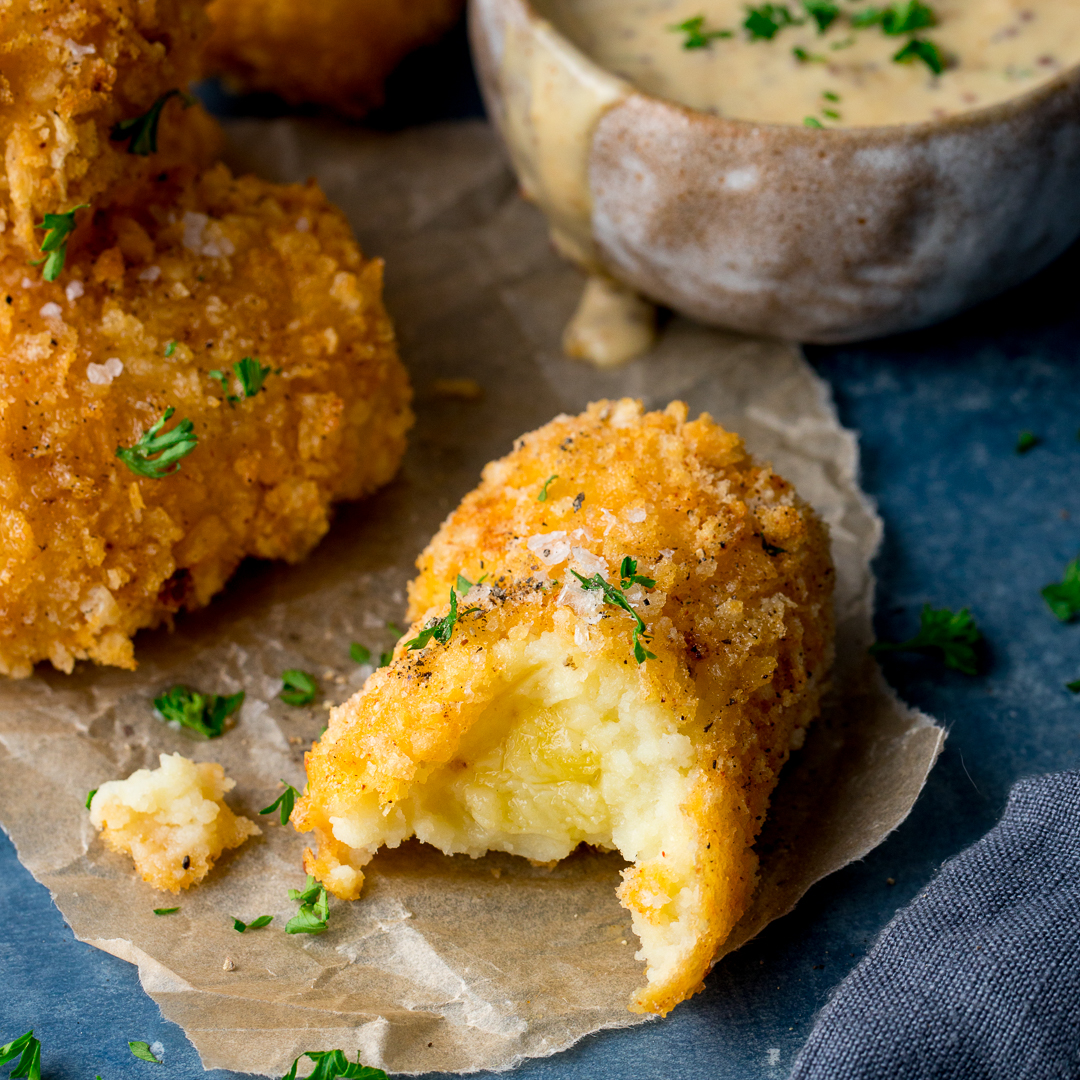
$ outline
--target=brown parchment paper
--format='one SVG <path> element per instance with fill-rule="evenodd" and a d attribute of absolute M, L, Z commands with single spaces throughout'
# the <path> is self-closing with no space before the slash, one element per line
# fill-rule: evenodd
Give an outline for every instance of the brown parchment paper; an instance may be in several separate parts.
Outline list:
<path fill-rule="evenodd" d="M 326 704 L 348 697 L 370 672 L 347 658 L 354 639 L 377 653 L 393 644 L 414 559 L 446 513 L 476 483 L 483 463 L 506 452 L 515 436 L 601 396 L 636 395 L 655 408 L 678 396 L 742 433 L 755 453 L 770 459 L 830 521 L 839 574 L 837 686 L 822 722 L 785 772 L 762 842 L 762 888 L 727 948 L 735 948 L 792 906 L 813 882 L 870 850 L 907 815 L 941 746 L 942 730 L 890 694 L 868 657 L 873 583 L 868 563 L 880 539 L 881 523 L 857 485 L 857 442 L 838 423 L 826 390 L 794 347 L 707 330 L 676 318 L 651 354 L 616 372 L 599 372 L 563 359 L 558 339 L 580 291 L 580 276 L 551 253 L 542 216 L 520 199 L 494 136 L 482 123 L 449 124 L 387 137 L 286 121 L 241 123 L 231 129 L 233 165 L 286 181 L 314 175 L 349 216 L 366 251 L 387 258 L 387 298 L 417 390 L 418 421 L 401 478 L 367 503 L 345 508 L 321 548 L 300 568 L 247 566 L 208 610 L 138 640 L 136 674 L 81 665 L 71 677 L 42 669 L 30 680 L 0 683 L 0 820 L 32 874 L 46 885 L 77 937 L 138 965 L 143 986 L 195 1044 L 205 1065 L 280 1076 L 301 1050 L 339 1048 L 392 1071 L 501 1069 L 566 1048 L 589 1032 L 641 1022 L 624 1004 L 643 973 L 629 919 L 614 897 L 620 860 L 581 852 L 549 871 L 507 856 L 447 858 L 413 843 L 375 857 L 361 901 L 332 904 L 330 930 L 320 937 L 286 936 L 287 888 L 302 885 L 302 837 L 264 817 L 262 835 L 222 861 L 203 885 L 174 900 L 135 880 L 128 859 L 104 852 L 83 807 L 87 789 L 149 765 L 165 750 L 222 763 L 237 783 L 230 803 L 251 817 L 277 796 L 280 778 L 303 785 L 302 752 L 325 724 Z M 214 742 L 198 742 L 152 718 L 151 698 L 173 682 L 247 695 L 235 729 Z M 283 668 L 315 672 L 323 690 L 315 708 L 293 709 L 276 700 Z M 476 378 L 484 394 L 473 402 L 440 395 L 436 379 Z M 238 935 L 230 920 L 274 914 L 271 928 Z M 155 918 L 151 909 L 176 903 L 179 914 Z"/>

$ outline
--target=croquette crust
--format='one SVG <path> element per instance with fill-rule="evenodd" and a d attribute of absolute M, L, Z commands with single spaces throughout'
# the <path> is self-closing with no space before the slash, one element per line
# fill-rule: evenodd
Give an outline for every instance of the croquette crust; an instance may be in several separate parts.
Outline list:
<path fill-rule="evenodd" d="M 332 712 L 328 730 L 307 756 L 308 786 L 291 819 L 298 830 L 315 830 L 317 851 L 307 853 L 306 868 L 334 891 L 339 866 L 358 871 L 367 859 L 335 838 L 330 818 L 344 816 L 374 789 L 385 809 L 455 755 L 462 737 L 499 685 L 499 642 L 554 631 L 572 648 L 578 619 L 551 581 L 570 577 L 565 565 L 545 566 L 543 537 L 564 533 L 593 556 L 605 558 L 615 581 L 624 555 L 637 559 L 639 573 L 655 580 L 654 605 L 640 606 L 655 657 L 638 666 L 633 659 L 632 618 L 609 607 L 598 626 L 604 656 L 636 672 L 641 699 L 663 702 L 693 742 L 699 778 L 684 810 L 696 827 L 695 877 L 703 895 L 702 927 L 676 977 L 641 989 L 631 1007 L 662 1014 L 699 989 L 717 950 L 746 909 L 757 879 L 753 847 L 781 767 L 818 710 L 833 658 L 832 568 L 826 527 L 785 481 L 746 453 L 741 440 L 704 415 L 688 423 L 686 407 L 676 402 L 662 412 L 644 413 L 637 401 L 597 402 L 579 417 L 562 416 L 518 441 L 510 455 L 485 467 L 481 485 L 465 497 L 418 559 L 419 574 L 410 587 L 411 628 L 395 650 L 392 664 L 374 672 L 360 693 Z M 448 594 L 458 575 L 486 584 L 469 589 L 451 642 L 411 652 L 404 643 L 448 610 Z M 661 886 L 654 865 L 627 869 L 619 898 L 632 911 L 646 911 L 646 895 Z M 353 874 L 353 886 L 337 889 L 345 899 L 358 896 L 362 875 Z"/>
<path fill-rule="evenodd" d="M 196 177 L 181 168 L 158 174 L 150 190 L 132 188 L 129 203 L 92 215 L 57 282 L 45 283 L 14 254 L 0 265 L 0 673 L 24 677 L 40 659 L 68 672 L 77 658 L 134 668 L 131 635 L 181 610 L 205 605 L 245 555 L 299 561 L 327 531 L 331 502 L 363 496 L 391 479 L 404 451 L 411 393 L 382 300 L 382 262 L 363 258 L 344 219 L 314 185 L 277 186 L 252 177 L 236 179 L 221 164 Z M 159 480 L 137 475 L 115 456 L 118 447 L 131 447 L 169 406 L 177 410 L 167 428 L 190 418 L 199 442 L 175 473 Z M 210 370 L 226 372 L 229 395 L 240 396 L 231 365 L 250 355 L 272 369 L 256 397 L 230 402 Z M 102 372 L 115 357 L 124 367 L 112 381 Z"/>
<path fill-rule="evenodd" d="M 0 143 L 5 151 L 0 181 L 0 239 L 11 239 L 27 253 L 36 251 L 44 234 L 34 229 L 45 213 L 62 213 L 79 204 L 106 205 L 110 188 L 118 181 L 174 164 L 208 165 L 218 147 L 217 126 L 198 105 L 185 110 L 179 98 L 171 100 L 163 110 L 159 153 L 145 158 L 128 153 L 127 144 L 110 139 L 115 124 L 142 114 L 166 91 L 185 88 L 201 74 L 202 56 L 210 26 L 201 0 L 7 0 L 0 23 Z"/>
<path fill-rule="evenodd" d="M 323 0 L 318 5 L 299 0 L 212 0 L 208 9 L 214 28 L 208 52 L 209 62 L 247 89 L 274 92 L 294 104 L 307 102 L 327 105 L 343 113 L 359 115 L 382 103 L 384 80 L 409 52 L 438 38 L 455 23 L 464 5 L 464 0 Z"/>

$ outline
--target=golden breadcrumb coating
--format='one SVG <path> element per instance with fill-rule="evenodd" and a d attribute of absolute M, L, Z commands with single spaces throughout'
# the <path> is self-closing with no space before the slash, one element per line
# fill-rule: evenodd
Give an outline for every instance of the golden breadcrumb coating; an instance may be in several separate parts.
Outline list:
<path fill-rule="evenodd" d="M 133 204 L 93 215 L 56 283 L 45 283 L 15 255 L 0 262 L 0 673 L 23 676 L 42 658 L 69 672 L 78 657 L 133 668 L 132 635 L 181 609 L 205 605 L 246 555 L 299 561 L 327 531 L 331 502 L 363 496 L 391 479 L 404 451 L 411 393 L 382 300 L 382 262 L 363 258 L 343 217 L 313 185 L 278 186 L 250 177 L 236 179 L 220 164 L 193 180 L 182 168 L 161 175 L 150 191 L 132 192 Z M 118 447 L 132 447 L 170 406 L 176 410 L 165 431 L 190 418 L 199 442 L 175 473 L 159 479 L 137 475 L 115 456 Z M 256 396 L 243 399 L 231 366 L 249 355 L 271 370 Z M 210 375 L 222 371 L 226 387 Z"/>
<path fill-rule="evenodd" d="M 106 782 L 95 792 L 90 803 L 90 819 L 109 849 L 120 854 L 130 854 L 142 879 L 157 889 L 178 892 L 203 880 L 224 850 L 239 847 L 248 837 L 261 835 L 261 829 L 251 820 L 235 814 L 224 802 L 223 796 L 235 787 L 235 781 L 226 778 L 222 765 L 214 763 L 196 764 L 178 753 L 160 755 L 160 768 L 138 770 L 125 780 Z"/>
<path fill-rule="evenodd" d="M 411 639 L 449 614 L 450 587 L 468 582 L 448 644 L 434 638 L 418 651 L 399 641 L 392 664 L 375 671 L 359 694 L 331 712 L 329 728 L 307 757 L 308 786 L 291 819 L 298 830 L 315 830 L 318 851 L 306 853 L 306 867 L 340 898 L 356 898 L 372 853 L 414 835 L 448 853 L 502 850 L 540 860 L 562 859 L 581 842 L 618 850 L 629 863 L 618 896 L 633 918 L 648 979 L 630 1007 L 663 1014 L 700 988 L 717 950 L 746 909 L 756 878 L 755 842 L 779 771 L 817 713 L 832 660 L 832 567 L 826 528 L 783 479 L 748 456 L 740 439 L 704 416 L 688 423 L 681 402 L 651 414 L 629 399 L 595 404 L 579 417 L 562 416 L 517 442 L 511 455 L 486 466 L 480 486 L 464 498 L 417 561 L 420 573 L 411 586 Z M 635 658 L 635 616 L 579 580 L 599 576 L 623 597 L 645 624 Z"/>
<path fill-rule="evenodd" d="M 316 4 L 301 0 L 211 0 L 208 10 L 214 26 L 207 60 L 249 89 L 273 92 L 294 103 L 319 103 L 356 116 L 382 103 L 384 80 L 409 52 L 440 37 L 459 17 L 465 0 L 324 0 Z"/>
<path fill-rule="evenodd" d="M 216 150 L 216 125 L 198 105 L 185 110 L 179 98 L 171 99 L 163 109 L 158 153 L 145 158 L 128 153 L 127 143 L 110 139 L 116 123 L 144 114 L 165 91 L 185 88 L 200 75 L 202 53 L 209 29 L 203 0 L 6 0 L 0 11 L 0 140 L 5 154 L 0 179 L 0 236 L 11 237 L 27 252 L 36 251 L 44 234 L 33 229 L 46 213 L 65 212 L 78 204 L 101 205 L 101 197 L 120 177 L 178 163 L 207 165 Z"/>

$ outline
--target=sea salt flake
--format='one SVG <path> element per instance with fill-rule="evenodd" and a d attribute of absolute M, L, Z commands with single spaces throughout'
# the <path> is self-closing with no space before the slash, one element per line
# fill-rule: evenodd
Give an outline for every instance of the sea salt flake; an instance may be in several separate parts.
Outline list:
<path fill-rule="evenodd" d="M 55 302 L 48 302 L 40 308 L 40 315 L 44 318 L 58 318 L 62 317 L 62 310 L 59 304 Z"/>
<path fill-rule="evenodd" d="M 161 275 L 161 268 L 156 265 L 151 265 L 142 270 L 138 275 L 139 281 L 153 282 L 157 281 Z"/>
<path fill-rule="evenodd" d="M 89 363 L 87 367 L 87 378 L 90 383 L 97 385 L 107 385 L 123 372 L 123 363 L 116 357 L 106 359 L 104 364 Z"/>
<path fill-rule="evenodd" d="M 73 302 L 84 295 L 85 290 L 82 282 L 78 280 L 72 280 L 67 285 L 65 289 L 65 294 L 68 301 Z"/>
<path fill-rule="evenodd" d="M 555 531 L 545 534 L 536 534 L 528 538 L 526 542 L 526 548 L 548 566 L 554 566 L 564 562 L 571 552 L 571 545 L 566 539 L 566 531 Z"/>

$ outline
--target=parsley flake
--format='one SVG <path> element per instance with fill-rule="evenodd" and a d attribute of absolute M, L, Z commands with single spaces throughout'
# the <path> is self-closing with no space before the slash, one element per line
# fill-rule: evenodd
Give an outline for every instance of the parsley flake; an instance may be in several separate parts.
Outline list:
<path fill-rule="evenodd" d="M 463 575 L 459 573 L 456 579 L 456 589 L 463 595 L 474 585 L 482 584 L 489 575 L 485 572 L 476 582 L 472 582 Z"/>
<path fill-rule="evenodd" d="M 1080 557 L 1071 561 L 1066 565 L 1062 582 L 1049 584 L 1041 590 L 1041 594 L 1053 613 L 1060 621 L 1068 622 L 1080 615 Z"/>
<path fill-rule="evenodd" d="M 358 642 L 353 642 L 350 646 L 349 656 L 356 664 L 363 664 L 369 662 L 371 657 L 371 651 L 365 646 Z"/>
<path fill-rule="evenodd" d="M 128 141 L 128 154 L 147 156 L 158 151 L 157 137 L 159 124 L 164 106 L 173 97 L 180 97 L 186 109 L 195 103 L 195 99 L 178 89 L 173 89 L 163 94 L 157 99 L 146 113 L 121 121 L 114 126 L 110 134 L 110 140 L 119 142 Z"/>
<path fill-rule="evenodd" d="M 232 365 L 232 370 L 240 384 L 241 395 L 229 394 L 228 376 L 219 369 L 210 370 L 209 376 L 220 384 L 228 402 L 232 406 L 255 396 L 262 390 L 266 378 L 270 373 L 280 374 L 281 368 L 275 370 L 252 357 L 246 356 Z"/>
<path fill-rule="evenodd" d="M 812 116 L 806 116 L 803 122 L 804 126 L 819 129 L 824 129 L 824 125 L 816 118 Z"/>
<path fill-rule="evenodd" d="M 817 25 L 819 34 L 824 34 L 832 24 L 840 15 L 840 8 L 829 0 L 803 0 L 803 6 L 809 15 Z"/>
<path fill-rule="evenodd" d="M 171 431 L 161 434 L 161 429 L 176 411 L 171 405 L 159 420 L 131 447 L 116 447 L 115 456 L 124 462 L 133 473 L 154 479 L 160 479 L 179 471 L 179 462 L 196 448 L 198 439 L 193 430 L 194 426 L 190 419 L 181 420 Z"/>
<path fill-rule="evenodd" d="M 286 825 L 294 808 L 296 798 L 300 796 L 301 792 L 281 779 L 281 783 L 285 786 L 285 791 L 269 806 L 259 811 L 260 815 L 266 815 L 280 810 L 280 820 L 282 825 Z"/>
<path fill-rule="evenodd" d="M 153 1063 L 162 1063 L 160 1059 L 154 1055 L 148 1043 L 144 1041 L 128 1041 L 129 1048 L 132 1055 L 141 1060 Z"/>
<path fill-rule="evenodd" d="M 974 645 L 983 638 L 968 608 L 955 613 L 948 609 L 934 610 L 927 603 L 921 610 L 919 632 L 913 637 L 901 643 L 878 642 L 871 646 L 870 653 L 875 654 L 891 651 L 923 651 L 938 652 L 947 667 L 969 675 L 976 675 L 978 671 L 978 661 Z"/>
<path fill-rule="evenodd" d="M 242 933 L 249 929 L 257 929 L 262 928 L 270 924 L 273 919 L 273 915 L 264 915 L 257 918 L 249 923 L 245 923 L 241 920 L 237 918 L 233 917 L 233 927 L 237 932 Z"/>
<path fill-rule="evenodd" d="M 96 788 L 90 790 L 87 795 L 85 806 L 86 810 L 90 810 L 92 802 L 94 797 L 97 793 L 98 789 Z"/>
<path fill-rule="evenodd" d="M 304 890 L 289 889 L 289 899 L 300 904 L 297 915 L 290 919 L 286 925 L 286 932 L 290 934 L 304 933 L 317 934 L 327 931 L 329 914 L 327 890 L 309 874 Z"/>
<path fill-rule="evenodd" d="M 935 74 L 941 74 L 945 67 L 945 59 L 939 48 L 933 43 L 928 40 L 913 38 L 892 57 L 893 61 L 899 63 L 906 63 L 921 60 Z"/>
<path fill-rule="evenodd" d="M 1069 682 L 1065 684 L 1068 690 L 1075 694 L 1080 693 L 1080 678 Z"/>
<path fill-rule="evenodd" d="M 190 731 L 197 735 L 207 739 L 217 738 L 224 734 L 226 720 L 239 709 L 245 698 L 245 692 L 241 691 L 231 695 L 203 694 L 183 685 L 176 685 L 154 699 L 154 707 L 159 716 L 168 723 Z"/>
<path fill-rule="evenodd" d="M 1024 430 L 1018 435 L 1015 451 L 1018 455 L 1023 455 L 1027 453 L 1041 442 L 1038 436 L 1028 430 Z"/>
<path fill-rule="evenodd" d="M 379 662 L 379 667 L 383 667 L 387 666 L 392 662 L 393 654 L 393 650 L 388 650 L 380 653 Z"/>
<path fill-rule="evenodd" d="M 558 479 L 558 474 L 552 474 L 544 483 L 542 488 L 537 498 L 537 502 L 546 502 L 548 497 L 548 490 L 549 486 L 554 480 Z"/>
<path fill-rule="evenodd" d="M 771 40 L 783 26 L 798 25 L 798 21 L 794 19 L 786 5 L 766 3 L 755 7 L 748 7 L 743 26 L 748 32 L 750 40 Z"/>
<path fill-rule="evenodd" d="M 827 63 L 827 58 L 817 54 L 813 54 L 799 46 L 792 48 L 792 53 L 795 59 L 800 63 Z"/>
<path fill-rule="evenodd" d="M 450 588 L 450 606 L 448 614 L 442 618 L 433 622 L 416 637 L 405 643 L 408 651 L 424 649 L 432 639 L 445 646 L 450 642 L 455 624 L 458 618 L 457 594 L 454 587 Z M 479 609 L 474 607 L 461 612 L 463 616 Z"/>
<path fill-rule="evenodd" d="M 64 266 L 68 239 L 75 228 L 75 215 L 78 210 L 89 208 L 89 204 L 80 204 L 65 212 L 57 214 L 47 213 L 43 215 L 43 221 L 34 227 L 46 230 L 46 235 L 39 249 L 46 257 L 30 265 L 44 265 L 42 275 L 45 280 L 51 282 L 56 280 Z"/>
<path fill-rule="evenodd" d="M 153 909 L 153 913 L 157 916 L 167 916 L 179 912 L 180 906 L 175 906 L 177 907 Z"/>
<path fill-rule="evenodd" d="M 621 588 L 610 585 L 598 572 L 587 579 L 576 571 L 571 571 L 585 590 L 602 590 L 606 603 L 624 610 L 634 618 L 636 623 L 633 633 L 633 654 L 639 666 L 647 659 L 656 659 L 656 655 L 652 653 L 641 643 L 651 641 L 651 637 L 643 620 L 628 601 Z M 624 585 L 626 576 L 625 571 L 630 570 L 630 578 L 637 581 L 636 562 L 626 556 L 622 562 Z M 642 583 L 651 579 L 640 579 Z"/>
<path fill-rule="evenodd" d="M 165 358 L 171 358 L 175 353 L 177 346 L 177 342 L 174 340 L 170 340 L 166 345 L 164 352 Z"/>
<path fill-rule="evenodd" d="M 934 26 L 937 20 L 933 10 L 919 0 L 907 0 L 903 3 L 894 3 L 881 11 L 879 21 L 884 33 L 893 36 L 911 33 Z"/>
<path fill-rule="evenodd" d="M 318 686 L 314 678 L 307 672 L 297 669 L 290 669 L 283 672 L 281 677 L 285 686 L 278 696 L 288 704 L 294 706 L 305 706 L 311 704 L 314 700 L 318 690 Z"/>
<path fill-rule="evenodd" d="M 672 32 L 687 34 L 682 46 L 684 50 L 707 48 L 713 40 L 733 37 L 733 32 L 729 30 L 704 30 L 705 16 L 701 15 L 687 19 L 682 23 L 670 26 L 666 29 Z"/>
<path fill-rule="evenodd" d="M 297 1069 L 301 1058 L 305 1056 L 315 1062 L 315 1067 L 306 1080 L 389 1080 L 388 1075 L 382 1070 L 360 1064 L 359 1055 L 356 1062 L 349 1062 L 342 1050 L 332 1050 L 323 1052 L 306 1052 L 296 1059 L 283 1080 L 296 1080 Z"/>
<path fill-rule="evenodd" d="M 27 1080 L 41 1080 L 40 1060 L 41 1056 L 41 1042 L 33 1037 L 33 1028 L 20 1037 L 0 1047 L 0 1066 L 18 1058 L 18 1062 L 9 1074 L 12 1080 L 23 1078 Z"/>
<path fill-rule="evenodd" d="M 638 584 L 648 589 L 654 588 L 656 583 L 654 579 L 637 574 L 637 561 L 629 556 L 624 556 L 620 566 L 620 584 L 623 589 L 628 588 L 634 584 Z"/>

